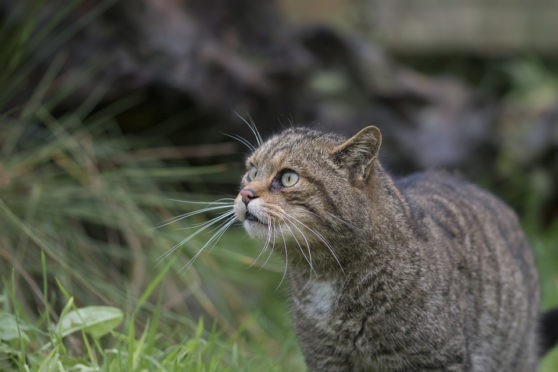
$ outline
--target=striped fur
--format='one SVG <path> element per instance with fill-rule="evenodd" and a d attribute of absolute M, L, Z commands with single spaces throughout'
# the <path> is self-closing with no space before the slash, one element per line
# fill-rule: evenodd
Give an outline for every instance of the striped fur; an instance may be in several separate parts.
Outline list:
<path fill-rule="evenodd" d="M 247 160 L 247 169 L 258 168 L 254 179 L 243 178 L 241 187 L 253 191 L 255 197 L 246 205 L 239 196 L 235 202 L 235 212 L 250 234 L 280 252 L 284 244 L 291 292 L 291 307 L 296 333 L 310 371 L 536 371 L 538 362 L 537 325 L 539 298 L 538 280 L 531 252 L 514 212 L 494 196 L 475 186 L 444 174 L 431 172 L 413 175 L 396 181 L 385 172 L 377 158 L 382 136 L 375 127 L 367 127 L 349 140 L 336 135 L 302 128 L 289 129 L 265 141 Z M 301 177 L 294 187 L 278 187 L 278 178 L 284 170 L 294 171 Z M 246 220 L 247 210 L 260 222 Z"/>

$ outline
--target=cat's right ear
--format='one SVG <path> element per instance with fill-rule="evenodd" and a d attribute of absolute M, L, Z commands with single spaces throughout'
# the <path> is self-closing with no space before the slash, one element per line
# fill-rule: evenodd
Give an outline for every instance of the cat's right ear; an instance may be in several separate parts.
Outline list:
<path fill-rule="evenodd" d="M 380 130 L 374 126 L 367 126 L 345 142 L 333 148 L 332 152 L 333 160 L 338 166 L 348 169 L 352 178 L 356 178 L 365 181 L 368 177 L 373 164 L 378 154 L 381 144 L 382 138 Z"/>

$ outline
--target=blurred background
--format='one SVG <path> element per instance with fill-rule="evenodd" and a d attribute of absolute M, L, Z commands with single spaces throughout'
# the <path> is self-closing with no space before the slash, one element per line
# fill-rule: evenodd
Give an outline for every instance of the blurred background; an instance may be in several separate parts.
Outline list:
<path fill-rule="evenodd" d="M 261 247 L 250 241 L 239 226 L 232 226 L 217 245 L 212 243 L 196 256 L 221 225 L 216 223 L 182 244 L 174 253 L 165 254 L 223 210 L 211 210 L 162 226 L 173 218 L 209 206 L 195 203 L 235 196 L 247 149 L 226 134 L 256 142 L 242 118 L 254 122 L 264 137 L 292 125 L 303 125 L 350 135 L 367 125 L 377 125 L 385 136 L 381 159 L 394 176 L 429 168 L 448 169 L 495 192 L 518 212 L 536 255 L 543 297 L 542 310 L 558 305 L 558 38 L 554 32 L 558 3 L 542 0 L 473 1 L 383 0 L 96 0 L 0 0 L 0 286 L 0 370 L 36 369 L 101 370 L 302 371 L 305 367 L 289 320 L 286 283 L 280 283 L 285 264 L 276 256 L 257 258 Z M 110 334 L 98 339 L 89 335 L 53 341 L 52 325 L 57 323 L 69 295 L 77 306 L 108 305 L 124 311 L 124 323 Z M 544 359 L 541 371 L 558 371 L 558 352 Z M 7 334 L 7 324 L 18 324 L 16 336 Z"/>

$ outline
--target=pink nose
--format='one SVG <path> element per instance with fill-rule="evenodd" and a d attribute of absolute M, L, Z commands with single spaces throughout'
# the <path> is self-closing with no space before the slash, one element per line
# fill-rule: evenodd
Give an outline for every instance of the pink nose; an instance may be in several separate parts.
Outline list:
<path fill-rule="evenodd" d="M 245 205 L 249 205 L 247 204 L 253 199 L 257 198 L 259 197 L 255 194 L 254 190 L 247 188 L 245 188 L 240 191 L 241 198 Z"/>

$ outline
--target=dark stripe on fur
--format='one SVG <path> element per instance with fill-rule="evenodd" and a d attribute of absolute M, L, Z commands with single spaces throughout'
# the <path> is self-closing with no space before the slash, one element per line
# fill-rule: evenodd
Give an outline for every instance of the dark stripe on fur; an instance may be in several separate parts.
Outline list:
<path fill-rule="evenodd" d="M 334 214 L 339 216 L 341 215 L 338 209 L 335 201 L 333 200 L 328 191 L 322 182 L 317 179 L 316 179 L 305 174 L 304 177 L 320 191 L 320 195 L 321 197 L 322 195 L 325 200 L 327 205 Z"/>

